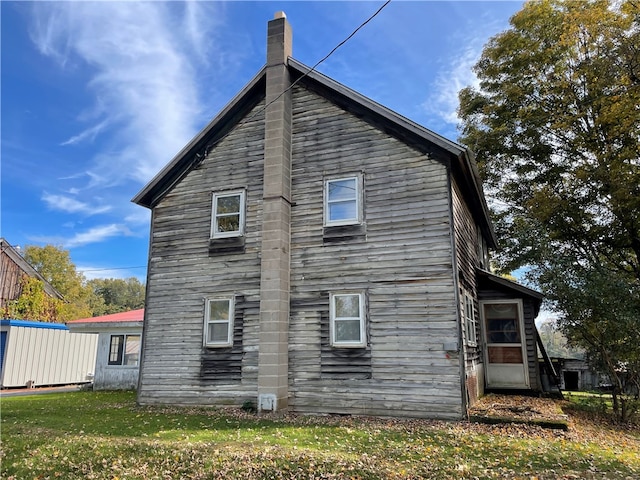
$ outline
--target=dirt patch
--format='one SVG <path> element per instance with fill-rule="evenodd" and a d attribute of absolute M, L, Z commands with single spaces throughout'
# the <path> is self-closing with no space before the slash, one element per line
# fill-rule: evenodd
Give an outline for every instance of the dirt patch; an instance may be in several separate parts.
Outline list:
<path fill-rule="evenodd" d="M 568 430 L 568 415 L 564 414 L 558 401 L 553 399 L 515 395 L 504 395 L 488 394 L 477 401 L 469 410 L 470 420 L 485 423 L 522 423 L 564 430 Z"/>

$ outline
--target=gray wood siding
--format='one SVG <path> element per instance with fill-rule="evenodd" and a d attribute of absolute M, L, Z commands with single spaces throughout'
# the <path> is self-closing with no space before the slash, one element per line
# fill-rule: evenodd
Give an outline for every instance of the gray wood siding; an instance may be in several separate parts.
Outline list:
<path fill-rule="evenodd" d="M 237 403 L 257 397 L 257 372 L 259 317 L 260 261 L 263 172 L 264 126 L 263 101 L 251 111 L 257 115 L 238 126 L 211 150 L 199 167 L 191 171 L 158 203 L 153 212 L 144 339 L 144 353 L 141 368 L 138 401 L 142 403 L 204 404 Z M 212 200 L 212 191 L 232 188 L 246 188 L 246 224 L 244 250 L 229 253 L 210 251 L 210 235 Z M 204 349 L 203 344 L 204 298 L 228 297 L 238 295 L 237 308 L 243 318 L 236 318 L 233 349 Z M 226 368 L 215 370 L 210 361 L 226 354 Z M 242 376 L 230 375 L 234 367 Z"/>
<path fill-rule="evenodd" d="M 453 180 L 452 185 L 452 204 L 456 258 L 459 286 L 465 290 L 474 300 L 474 309 L 476 321 L 476 346 L 472 346 L 463 340 L 464 357 L 467 395 L 469 403 L 473 404 L 483 392 L 481 363 L 483 363 L 482 353 L 481 330 L 477 289 L 476 270 L 478 263 L 478 227 L 466 202 L 458 183 Z M 460 326 L 463 338 L 465 334 L 466 324 L 464 306 L 464 300 L 460 290 Z"/>
<path fill-rule="evenodd" d="M 458 418 L 462 415 L 460 363 L 457 353 L 446 354 L 442 345 L 456 344 L 458 334 L 452 250 L 447 168 L 322 98 L 298 85 L 293 92 L 293 122 L 291 287 L 292 291 L 289 343 L 290 407 L 301 413 L 347 413 Z M 361 174 L 364 180 L 364 232 L 341 241 L 325 241 L 323 233 L 323 186 L 325 176 Z M 357 353 L 328 346 L 329 292 L 366 291 L 368 309 L 368 347 Z"/>

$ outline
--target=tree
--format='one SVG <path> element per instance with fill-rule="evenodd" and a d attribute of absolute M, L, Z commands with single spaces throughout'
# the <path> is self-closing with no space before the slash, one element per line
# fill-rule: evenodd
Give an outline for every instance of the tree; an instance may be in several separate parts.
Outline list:
<path fill-rule="evenodd" d="M 51 297 L 45 292 L 44 283 L 39 279 L 24 274 L 20 281 L 21 290 L 18 298 L 8 301 L 2 310 L 2 318 L 36 320 L 48 322 L 56 322 L 61 321 L 60 316 L 64 306 L 63 302 L 60 299 Z"/>
<path fill-rule="evenodd" d="M 55 288 L 63 295 L 64 301 L 58 316 L 58 321 L 67 321 L 80 318 L 90 317 L 94 306 L 100 302 L 95 296 L 91 288 L 87 286 L 83 275 L 79 273 L 70 258 L 69 251 L 50 245 L 44 247 L 28 246 L 24 249 L 24 258 Z"/>
<path fill-rule="evenodd" d="M 548 355 L 551 357 L 567 358 L 582 359 L 586 356 L 583 350 L 571 348 L 568 344 L 568 340 L 558 328 L 556 321 L 551 319 L 543 322 L 538 326 L 539 333 Z"/>
<path fill-rule="evenodd" d="M 480 81 L 479 89 L 467 88 L 460 92 L 461 140 L 475 151 L 503 248 L 495 260 L 504 272 L 529 265 L 529 277 L 545 294 L 557 312 L 559 325 L 572 345 L 584 348 L 589 356 L 614 382 L 614 405 L 619 419 L 626 420 L 637 409 L 640 368 L 640 160 L 640 8 L 637 0 L 608 1 L 604 0 L 582 1 L 543 0 L 527 2 L 511 19 L 509 29 L 489 40 L 475 69 Z"/>
<path fill-rule="evenodd" d="M 115 313 L 143 308 L 145 301 L 145 286 L 136 277 L 131 277 L 125 280 L 121 279 L 94 279 L 89 281 L 88 284 L 92 289 L 95 295 L 104 300 L 102 307 L 94 308 L 93 315 L 95 316 Z"/>

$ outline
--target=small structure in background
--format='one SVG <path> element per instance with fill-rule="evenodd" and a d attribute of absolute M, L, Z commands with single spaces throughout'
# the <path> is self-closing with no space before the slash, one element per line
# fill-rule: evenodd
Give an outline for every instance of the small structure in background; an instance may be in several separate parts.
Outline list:
<path fill-rule="evenodd" d="M 130 311 L 96 317 L 81 319 L 67 322 L 67 326 L 74 332 L 98 334 L 98 341 L 97 356 L 95 360 L 95 368 L 94 389 L 102 390 L 109 389 L 136 389 L 138 381 L 141 340 L 144 313 L 144 309 Z"/>
<path fill-rule="evenodd" d="M 586 391 L 605 390 L 611 386 L 608 379 L 594 370 L 586 359 L 555 357 L 551 359 L 557 372 L 559 374 L 562 390 L 569 391 Z"/>
<path fill-rule="evenodd" d="M 35 278 L 43 282 L 45 293 L 52 298 L 63 299 L 63 296 L 22 257 L 16 248 L 10 245 L 4 238 L 0 238 L 0 311 L 7 305 L 7 303 L 20 297 L 22 290 L 24 276 Z"/>
<path fill-rule="evenodd" d="M 20 320 L 6 319 L 0 321 L 0 387 L 5 388 L 15 387 L 30 388 L 43 386 L 64 385 L 88 383 L 92 382 L 95 365 L 98 335 L 79 333 L 71 333 L 64 324 Z"/>

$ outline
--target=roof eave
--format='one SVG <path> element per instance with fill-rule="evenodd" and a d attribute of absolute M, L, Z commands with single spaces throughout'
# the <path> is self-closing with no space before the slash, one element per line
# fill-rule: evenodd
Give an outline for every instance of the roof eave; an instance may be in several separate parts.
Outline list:
<path fill-rule="evenodd" d="M 220 139 L 235 125 L 234 120 L 239 110 L 246 108 L 250 98 L 261 90 L 260 85 L 263 81 L 267 67 L 263 67 L 221 111 L 150 181 L 132 198 L 132 202 L 151 209 L 198 161 L 196 154 L 210 143 Z M 262 87 L 262 97 L 265 91 Z"/>
<path fill-rule="evenodd" d="M 324 85 L 328 88 L 336 92 L 376 114 L 414 134 L 426 140 L 447 151 L 456 157 L 466 151 L 465 147 L 454 142 L 422 126 L 344 85 L 318 72 L 290 57 L 288 61 L 289 68 L 295 71 L 300 75 Z"/>
<path fill-rule="evenodd" d="M 510 289 L 532 298 L 539 302 L 540 305 L 544 299 L 544 295 L 537 291 L 503 277 L 494 274 L 481 268 L 476 269 L 478 275 L 484 276 L 488 280 L 506 287 Z"/>
<path fill-rule="evenodd" d="M 478 213 L 481 217 L 481 225 L 490 248 L 497 248 L 497 240 L 483 191 L 482 184 L 473 153 L 465 146 L 452 141 L 422 126 L 363 95 L 316 71 L 292 58 L 289 58 L 289 67 L 299 75 L 310 79 L 323 85 L 327 88 L 336 92 L 352 102 L 365 108 L 372 113 L 401 128 L 413 136 L 434 145 L 448 154 L 448 161 L 455 160 L 468 178 L 474 196 L 477 200 L 479 205 Z"/>

